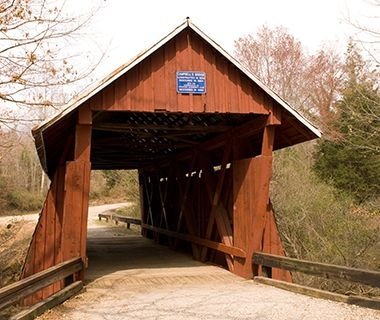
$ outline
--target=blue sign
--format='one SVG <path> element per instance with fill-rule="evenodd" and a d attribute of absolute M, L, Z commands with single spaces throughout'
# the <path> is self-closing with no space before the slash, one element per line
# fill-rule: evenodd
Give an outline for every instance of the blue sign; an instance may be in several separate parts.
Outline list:
<path fill-rule="evenodd" d="M 206 76 L 205 72 L 193 71 L 177 71 L 176 73 L 177 93 L 190 94 L 206 94 Z"/>

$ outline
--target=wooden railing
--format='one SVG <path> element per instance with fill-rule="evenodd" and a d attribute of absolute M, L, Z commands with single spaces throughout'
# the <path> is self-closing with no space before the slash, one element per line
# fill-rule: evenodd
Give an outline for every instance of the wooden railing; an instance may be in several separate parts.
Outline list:
<path fill-rule="evenodd" d="M 73 275 L 83 269 L 83 264 L 81 258 L 76 258 L 61 263 L 23 279 L 0 289 L 0 311 L 2 311 L 8 307 L 15 304 L 23 299 L 44 288 L 63 279 L 67 286 L 42 302 L 40 302 L 17 315 L 12 317 L 11 319 L 28 319 L 36 316 L 48 309 L 64 301 L 81 290 L 83 286 L 82 281 L 73 281 L 74 277 Z"/>
<path fill-rule="evenodd" d="M 129 229 L 131 224 L 140 225 L 141 225 L 141 220 L 136 218 L 113 214 L 101 213 L 103 214 L 98 214 L 99 222 L 103 217 L 108 223 L 108 220 L 114 220 L 117 225 L 119 221 L 127 224 L 127 228 Z"/>
<path fill-rule="evenodd" d="M 116 223 L 121 222 L 127 223 L 127 227 L 129 228 L 131 224 L 141 225 L 142 229 L 150 230 L 169 237 L 185 241 L 219 251 L 228 254 L 238 257 L 245 258 L 247 254 L 242 249 L 232 246 L 225 245 L 225 244 L 198 237 L 193 235 L 177 232 L 162 228 L 160 228 L 150 225 L 142 223 L 140 219 L 118 215 L 112 214 L 98 214 L 99 221 L 103 218 L 107 220 L 105 221 L 114 220 Z"/>
<path fill-rule="evenodd" d="M 192 243 L 198 245 L 219 251 L 228 254 L 232 255 L 236 257 L 245 258 L 246 256 L 245 251 L 237 247 L 231 246 L 221 243 L 198 237 L 193 235 L 181 233 L 160 228 L 145 224 L 141 224 L 143 228 L 174 238 Z"/>
<path fill-rule="evenodd" d="M 344 280 L 380 288 L 380 272 L 343 266 L 322 263 L 296 259 L 292 258 L 264 253 L 260 253 L 256 252 L 253 256 L 253 264 L 254 268 L 261 266 L 264 277 L 255 277 L 256 281 L 261 283 L 268 284 L 288 290 L 321 298 L 325 298 L 337 301 L 373 308 L 380 309 L 380 299 L 376 298 L 369 298 L 362 296 L 344 295 L 321 290 L 276 280 L 270 279 L 272 274 L 272 268 L 277 268 L 286 270 L 299 272 L 329 279 Z"/>

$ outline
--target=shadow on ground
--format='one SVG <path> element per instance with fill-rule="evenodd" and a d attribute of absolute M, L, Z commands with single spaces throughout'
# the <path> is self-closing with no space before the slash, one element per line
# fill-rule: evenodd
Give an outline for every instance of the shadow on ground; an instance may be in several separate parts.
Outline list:
<path fill-rule="evenodd" d="M 156 268 L 178 268 L 201 267 L 206 265 L 192 259 L 191 255 L 186 253 L 173 250 L 166 246 L 155 244 L 152 240 L 145 238 L 138 234 L 138 230 L 127 230 L 124 226 L 116 227 L 105 226 L 96 228 L 96 232 L 89 230 L 89 234 L 87 242 L 87 253 L 89 264 L 86 274 L 86 284 L 104 276 L 119 271 L 136 269 L 141 270 Z"/>

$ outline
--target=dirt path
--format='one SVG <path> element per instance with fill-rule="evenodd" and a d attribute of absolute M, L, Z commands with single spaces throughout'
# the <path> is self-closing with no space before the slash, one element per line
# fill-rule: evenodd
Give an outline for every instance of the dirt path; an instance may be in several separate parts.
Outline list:
<path fill-rule="evenodd" d="M 90 206 L 88 216 L 89 214 L 89 227 L 93 227 L 96 226 L 95 222 L 96 222 L 98 214 L 103 212 L 116 209 L 122 207 L 128 206 L 131 204 L 128 202 L 121 202 L 123 203 L 106 204 L 104 205 Z M 12 223 L 14 221 L 25 221 L 38 222 L 39 212 L 35 213 L 23 215 L 5 216 L 0 216 L 0 225 L 4 225 L 8 223 Z"/>
<path fill-rule="evenodd" d="M 39 213 L 32 214 L 0 217 L 0 287 L 1 287 L 17 280 L 19 276 L 31 238 L 38 220 Z M 123 229 L 106 228 L 106 232 L 102 231 L 98 222 L 98 213 L 130 205 L 125 202 L 123 203 L 111 204 L 89 207 L 89 231 L 97 235 L 96 231 L 102 235 L 114 236 L 115 232 L 119 233 L 124 232 Z"/>
<path fill-rule="evenodd" d="M 380 319 L 380 312 L 339 303 L 316 299 L 243 280 L 218 267 L 203 264 L 193 260 L 189 256 L 158 245 L 128 230 L 122 226 L 96 222 L 96 214 L 92 210 L 94 222 L 90 223 L 88 244 L 89 268 L 87 272 L 86 291 L 38 318 L 39 320 L 84 319 L 98 320 L 103 319 L 117 320 L 126 319 L 263 319 L 318 319 L 329 320 Z"/>

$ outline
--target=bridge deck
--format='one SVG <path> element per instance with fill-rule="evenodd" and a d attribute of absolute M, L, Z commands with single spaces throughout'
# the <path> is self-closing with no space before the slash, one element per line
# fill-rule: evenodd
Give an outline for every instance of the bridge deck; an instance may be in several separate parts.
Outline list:
<path fill-rule="evenodd" d="M 206 265 L 193 260 L 187 255 L 156 244 L 138 235 L 126 235 L 123 226 L 103 228 L 98 227 L 89 229 L 88 250 L 90 265 L 86 276 L 87 280 L 86 291 L 43 315 L 39 319 L 53 320 L 70 319 L 110 319 L 114 320 L 125 319 L 324 319 L 380 319 L 380 312 L 348 305 L 303 296 L 244 280 L 217 266 Z"/>

